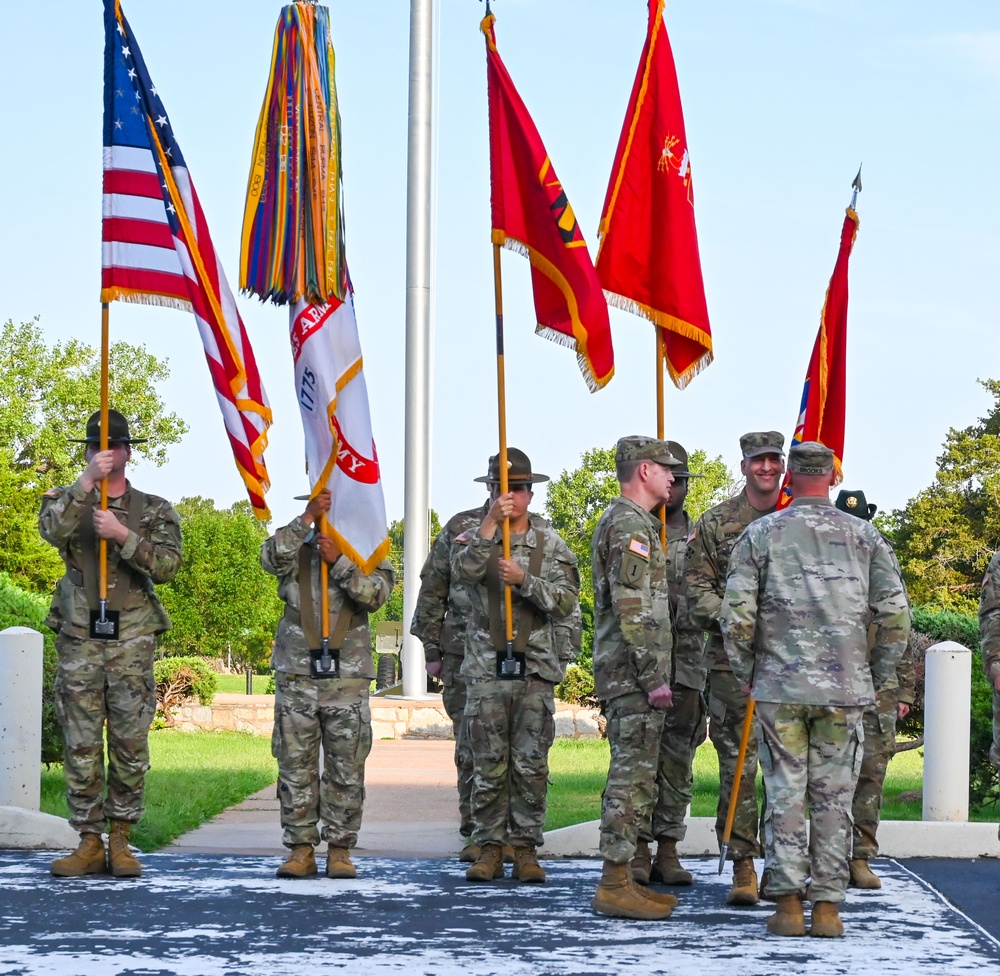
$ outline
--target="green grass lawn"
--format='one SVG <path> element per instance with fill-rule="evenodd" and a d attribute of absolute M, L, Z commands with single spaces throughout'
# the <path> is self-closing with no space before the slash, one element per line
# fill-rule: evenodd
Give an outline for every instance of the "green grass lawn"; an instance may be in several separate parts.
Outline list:
<path fill-rule="evenodd" d="M 599 819 L 601 796 L 606 780 L 609 758 L 609 747 L 606 740 L 579 740 L 557 739 L 550 753 L 550 782 L 545 830 L 550 830 L 573 824 Z M 921 800 L 899 801 L 895 799 L 902 793 L 922 789 L 923 751 L 918 749 L 897 754 L 889 764 L 885 786 L 885 800 L 882 817 L 886 820 L 920 820 L 922 815 Z M 716 752 L 710 743 L 705 743 L 696 751 L 691 816 L 715 816 L 718 793 L 718 765 Z M 998 819 L 995 806 L 982 809 L 970 811 L 970 820 L 990 822 Z"/>
<path fill-rule="evenodd" d="M 132 831 L 132 840 L 142 851 L 152 851 L 164 846 L 180 835 L 198 826 L 277 779 L 277 764 L 270 754 L 270 738 L 235 732 L 204 732 L 188 733 L 166 730 L 150 732 L 151 769 L 146 777 L 145 815 Z M 41 811 L 66 818 L 70 815 L 65 800 L 65 781 L 62 764 L 56 764 L 49 768 L 42 767 Z"/>
<path fill-rule="evenodd" d="M 244 674 L 216 674 L 217 693 L 236 694 L 246 694 L 246 678 Z M 254 694 L 267 694 L 267 688 L 272 679 L 270 675 L 255 675 L 253 677 L 253 688 Z"/>

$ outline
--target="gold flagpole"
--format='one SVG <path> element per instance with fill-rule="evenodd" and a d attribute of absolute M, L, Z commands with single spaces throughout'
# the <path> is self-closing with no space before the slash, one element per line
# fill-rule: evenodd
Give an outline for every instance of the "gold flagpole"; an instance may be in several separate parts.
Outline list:
<path fill-rule="evenodd" d="M 109 398 L 109 304 L 103 301 L 102 308 L 100 403 L 101 416 L 100 421 L 100 451 L 107 451 L 109 444 L 108 430 Z M 99 581 L 100 621 L 106 621 L 107 585 L 107 540 L 102 537 L 99 543 Z M 100 511 L 107 511 L 108 489 L 108 481 L 106 476 L 101 480 L 100 491 Z"/>
<path fill-rule="evenodd" d="M 498 397 L 499 461 L 500 492 L 503 496 L 509 491 L 505 397 L 504 348 L 500 244 L 493 243 L 496 326 L 497 384 Z M 504 600 L 506 615 L 506 635 L 508 658 L 512 655 L 513 639 L 513 620 L 511 588 L 508 584 L 504 584 Z M 505 518 L 501 525 L 502 535 L 503 557 L 506 561 L 510 559 L 510 536 L 509 519 Z"/>
<path fill-rule="evenodd" d="M 657 438 L 662 441 L 665 437 L 664 376 L 666 369 L 666 346 L 662 328 L 654 325 L 656 336 L 656 390 L 657 412 Z M 660 538 L 663 551 L 666 552 L 666 505 L 661 505 L 658 513 L 661 520 Z"/>

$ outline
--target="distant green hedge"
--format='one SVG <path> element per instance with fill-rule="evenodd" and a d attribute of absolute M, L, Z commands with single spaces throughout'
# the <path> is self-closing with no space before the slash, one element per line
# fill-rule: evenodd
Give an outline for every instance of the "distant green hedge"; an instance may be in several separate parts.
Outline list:
<path fill-rule="evenodd" d="M 53 633 L 43 622 L 48 613 L 49 601 L 46 597 L 19 589 L 6 573 L 0 573 L 0 630 L 16 626 L 28 627 L 42 633 L 44 642 L 42 703 L 42 761 L 46 763 L 61 762 L 64 754 L 64 742 L 62 733 L 55 715 L 54 698 L 54 684 L 57 667 L 57 656 Z"/>

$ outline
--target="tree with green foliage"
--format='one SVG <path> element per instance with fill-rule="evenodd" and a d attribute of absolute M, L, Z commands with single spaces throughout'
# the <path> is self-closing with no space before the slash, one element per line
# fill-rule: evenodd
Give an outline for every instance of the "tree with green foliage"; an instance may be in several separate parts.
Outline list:
<path fill-rule="evenodd" d="M 268 536 L 267 526 L 255 518 L 248 502 L 240 501 L 226 509 L 217 509 L 210 498 L 184 498 L 175 506 L 180 515 L 184 561 L 176 577 L 157 590 L 175 626 L 162 637 L 161 645 L 170 655 L 224 657 L 230 652 L 243 668 L 255 669 L 267 663 L 276 625 L 284 609 L 274 581 L 260 566 L 260 546 Z"/>
<path fill-rule="evenodd" d="M 100 404 L 100 351 L 76 339 L 48 346 L 37 319 L 16 325 L 9 319 L 0 330 L 0 536 L 5 540 L 0 552 L 0 568 L 20 585 L 39 592 L 50 590 L 64 569 L 56 551 L 41 540 L 37 532 L 37 518 L 42 492 L 73 480 L 84 465 L 82 444 L 69 443 L 71 438 L 82 438 L 86 420 Z M 133 432 L 149 440 L 133 447 L 134 457 L 163 465 L 169 445 L 178 442 L 188 426 L 174 413 L 167 413 L 155 387 L 170 375 L 166 362 L 160 362 L 143 348 L 117 341 L 110 348 L 110 402 L 127 417 Z"/>
<path fill-rule="evenodd" d="M 934 483 L 907 502 L 906 506 L 884 517 L 876 516 L 876 524 L 888 535 L 895 549 L 913 603 L 968 613 L 976 612 L 981 581 L 991 555 L 1000 547 L 1000 380 L 979 381 L 995 400 L 990 414 L 963 430 L 948 430 Z"/>

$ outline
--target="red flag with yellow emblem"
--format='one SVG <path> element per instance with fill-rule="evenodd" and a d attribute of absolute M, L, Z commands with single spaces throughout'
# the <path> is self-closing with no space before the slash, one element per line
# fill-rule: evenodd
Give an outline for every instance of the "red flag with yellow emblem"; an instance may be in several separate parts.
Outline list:
<path fill-rule="evenodd" d="M 598 276 L 611 304 L 645 317 L 663 330 L 668 371 L 676 387 L 682 388 L 713 360 L 712 341 L 700 261 L 694 211 L 691 169 L 679 89 L 669 40 L 663 21 L 664 0 L 649 0 L 648 30 L 616 154 L 599 229 L 601 242 L 596 265 Z"/>
<path fill-rule="evenodd" d="M 492 243 L 520 252 L 529 258 L 538 334 L 575 349 L 583 375 L 592 391 L 602 388 L 614 374 L 614 360 L 607 303 L 579 225 L 534 124 L 499 55 L 493 30 L 494 16 L 490 13 L 480 24 L 486 38 L 490 134 Z"/>

